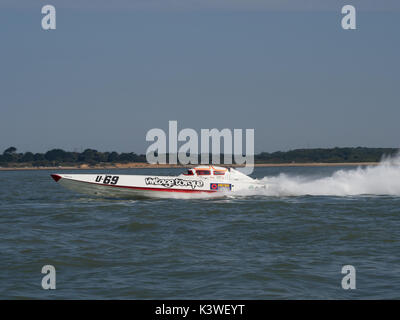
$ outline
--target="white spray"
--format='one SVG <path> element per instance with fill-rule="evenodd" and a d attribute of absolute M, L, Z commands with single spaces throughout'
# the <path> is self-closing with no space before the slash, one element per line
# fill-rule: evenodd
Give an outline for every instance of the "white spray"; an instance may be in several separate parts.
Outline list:
<path fill-rule="evenodd" d="M 355 169 L 347 170 L 339 170 L 333 173 L 331 176 L 319 178 L 303 176 L 293 176 L 285 174 L 281 174 L 276 177 L 266 177 L 261 180 L 266 186 L 266 188 L 256 193 L 271 196 L 290 196 L 313 195 L 343 196 L 366 195 L 389 195 L 400 196 L 400 154 L 392 158 L 385 158 L 376 166 L 359 167 Z"/>

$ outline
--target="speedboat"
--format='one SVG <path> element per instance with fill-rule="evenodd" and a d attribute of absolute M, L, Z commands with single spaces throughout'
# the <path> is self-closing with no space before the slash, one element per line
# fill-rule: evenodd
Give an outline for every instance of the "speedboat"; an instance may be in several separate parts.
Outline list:
<path fill-rule="evenodd" d="M 189 169 L 184 173 L 177 176 L 132 175 L 108 174 L 51 174 L 51 177 L 59 184 L 73 191 L 99 197 L 114 198 L 187 198 L 210 196 L 223 196 L 234 193 L 236 194 L 248 190 L 260 188 L 265 188 L 265 185 L 233 168 L 229 168 L 213 166 L 198 166 Z"/>

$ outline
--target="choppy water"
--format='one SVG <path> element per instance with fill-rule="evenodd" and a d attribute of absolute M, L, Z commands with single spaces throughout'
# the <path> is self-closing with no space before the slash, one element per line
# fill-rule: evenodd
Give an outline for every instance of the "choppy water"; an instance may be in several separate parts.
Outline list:
<path fill-rule="evenodd" d="M 400 215 L 400 165 L 388 164 L 373 169 L 319 167 L 307 168 L 257 168 L 253 175 L 271 184 L 265 193 L 220 199 L 164 200 L 112 200 L 91 198 L 73 193 L 56 184 L 50 177 L 48 171 L 0 172 L 0 298 L 137 299 L 353 299 L 361 298 L 400 299 Z M 49 264 L 56 268 L 56 290 L 41 289 L 42 266 Z M 341 285 L 343 265 L 353 265 L 356 269 L 356 290 L 343 290 Z M 177 174 L 180 169 L 133 170 L 113 170 L 113 173 L 136 174 Z"/>

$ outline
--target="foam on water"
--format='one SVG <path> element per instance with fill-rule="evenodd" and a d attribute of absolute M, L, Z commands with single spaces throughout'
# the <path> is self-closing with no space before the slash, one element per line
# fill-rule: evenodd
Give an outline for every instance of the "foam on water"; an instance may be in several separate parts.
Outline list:
<path fill-rule="evenodd" d="M 396 156 L 391 158 L 385 158 L 376 166 L 359 167 L 355 169 L 347 170 L 339 170 L 327 177 L 293 176 L 283 173 L 275 177 L 265 177 L 259 181 L 265 184 L 266 188 L 262 190 L 258 190 L 253 194 L 273 196 L 299 196 L 306 195 L 341 196 L 368 195 L 385 195 L 400 196 L 400 153 Z"/>

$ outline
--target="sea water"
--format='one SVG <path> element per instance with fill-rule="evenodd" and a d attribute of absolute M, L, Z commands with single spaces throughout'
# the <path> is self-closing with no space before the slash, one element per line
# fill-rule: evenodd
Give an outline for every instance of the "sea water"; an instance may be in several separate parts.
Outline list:
<path fill-rule="evenodd" d="M 256 168 L 252 176 L 267 184 L 265 189 L 250 191 L 244 194 L 215 199 L 116 200 L 95 198 L 74 193 L 63 188 L 51 179 L 50 173 L 77 173 L 77 171 L 0 171 L 0 298 L 5 299 L 289 299 L 400 299 L 400 165 L 396 159 L 389 159 L 374 167 L 292 167 Z M 180 169 L 128 169 L 112 170 L 112 174 L 177 175 Z M 53 265 L 56 271 L 56 290 L 43 290 L 41 283 L 44 276 L 41 272 L 43 265 Z M 351 264 L 355 269 L 356 290 L 342 289 L 342 267 Z M 86 170 L 78 173 L 109 173 L 105 170 Z"/>

